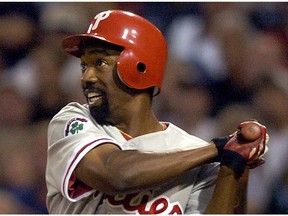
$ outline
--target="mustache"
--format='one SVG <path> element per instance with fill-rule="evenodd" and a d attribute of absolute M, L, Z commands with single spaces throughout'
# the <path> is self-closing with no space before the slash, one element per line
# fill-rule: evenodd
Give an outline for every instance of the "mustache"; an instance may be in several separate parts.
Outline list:
<path fill-rule="evenodd" d="M 82 84 L 82 89 L 85 96 L 87 97 L 88 93 L 93 92 L 95 92 L 103 96 L 104 96 L 108 95 L 106 94 L 106 90 L 103 86 L 95 84 L 91 85 L 87 84 L 83 85 Z"/>

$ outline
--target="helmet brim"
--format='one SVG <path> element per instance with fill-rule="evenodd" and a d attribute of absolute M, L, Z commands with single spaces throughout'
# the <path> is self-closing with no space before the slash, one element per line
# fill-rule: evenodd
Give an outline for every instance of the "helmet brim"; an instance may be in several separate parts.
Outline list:
<path fill-rule="evenodd" d="M 66 37 L 62 42 L 62 49 L 73 56 L 80 58 L 82 54 L 82 52 L 80 48 L 82 41 L 87 38 L 91 38 L 96 40 L 105 41 L 109 43 L 110 43 L 107 39 L 97 35 L 85 34 L 77 34 L 79 35 L 74 35 Z"/>

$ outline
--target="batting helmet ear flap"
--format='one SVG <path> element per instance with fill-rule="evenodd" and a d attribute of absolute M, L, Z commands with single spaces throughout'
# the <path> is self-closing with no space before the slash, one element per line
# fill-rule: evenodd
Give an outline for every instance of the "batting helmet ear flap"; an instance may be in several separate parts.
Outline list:
<path fill-rule="evenodd" d="M 151 87 L 151 81 L 149 75 L 151 72 L 145 63 L 145 61 L 143 58 L 139 58 L 135 51 L 135 50 L 128 49 L 124 50 L 123 50 L 118 59 L 117 66 L 119 78 L 129 87 L 137 89 L 144 89 L 150 87 Z"/>

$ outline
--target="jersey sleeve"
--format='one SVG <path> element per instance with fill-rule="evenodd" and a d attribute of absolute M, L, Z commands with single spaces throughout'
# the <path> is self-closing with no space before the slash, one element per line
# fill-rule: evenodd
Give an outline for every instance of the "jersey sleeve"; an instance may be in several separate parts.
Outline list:
<path fill-rule="evenodd" d="M 107 135 L 101 126 L 94 124 L 85 113 L 78 112 L 77 110 L 72 112 L 68 110 L 54 117 L 51 121 L 48 128 L 48 152 L 46 176 L 48 192 L 48 196 L 61 192 L 64 197 L 73 202 L 87 196 L 96 191 L 77 180 L 74 171 L 77 165 L 84 156 L 91 150 L 99 145 L 106 143 L 112 143 L 122 149 L 121 145 L 114 139 Z"/>
<path fill-rule="evenodd" d="M 215 162 L 215 163 L 206 164 L 201 166 L 198 173 L 196 180 L 193 187 L 185 210 L 185 214 L 203 214 L 213 194 L 219 170 L 219 163 Z"/>

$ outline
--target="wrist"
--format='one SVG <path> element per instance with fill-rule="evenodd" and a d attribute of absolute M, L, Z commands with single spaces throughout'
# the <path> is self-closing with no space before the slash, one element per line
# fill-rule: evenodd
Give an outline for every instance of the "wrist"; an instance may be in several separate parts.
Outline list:
<path fill-rule="evenodd" d="M 224 147 L 229 140 L 229 137 L 215 137 L 217 138 L 213 138 L 212 141 L 215 145 L 217 149 L 218 153 L 218 155 L 215 160 L 218 161 L 220 161 L 222 157 Z"/>
<path fill-rule="evenodd" d="M 224 149 L 226 150 L 223 150 L 221 159 L 220 161 L 221 165 L 224 165 L 228 167 L 234 171 L 236 176 L 239 177 L 241 177 L 243 174 L 245 170 L 247 162 L 244 157 L 243 157 L 238 153 L 230 150 Z"/>

